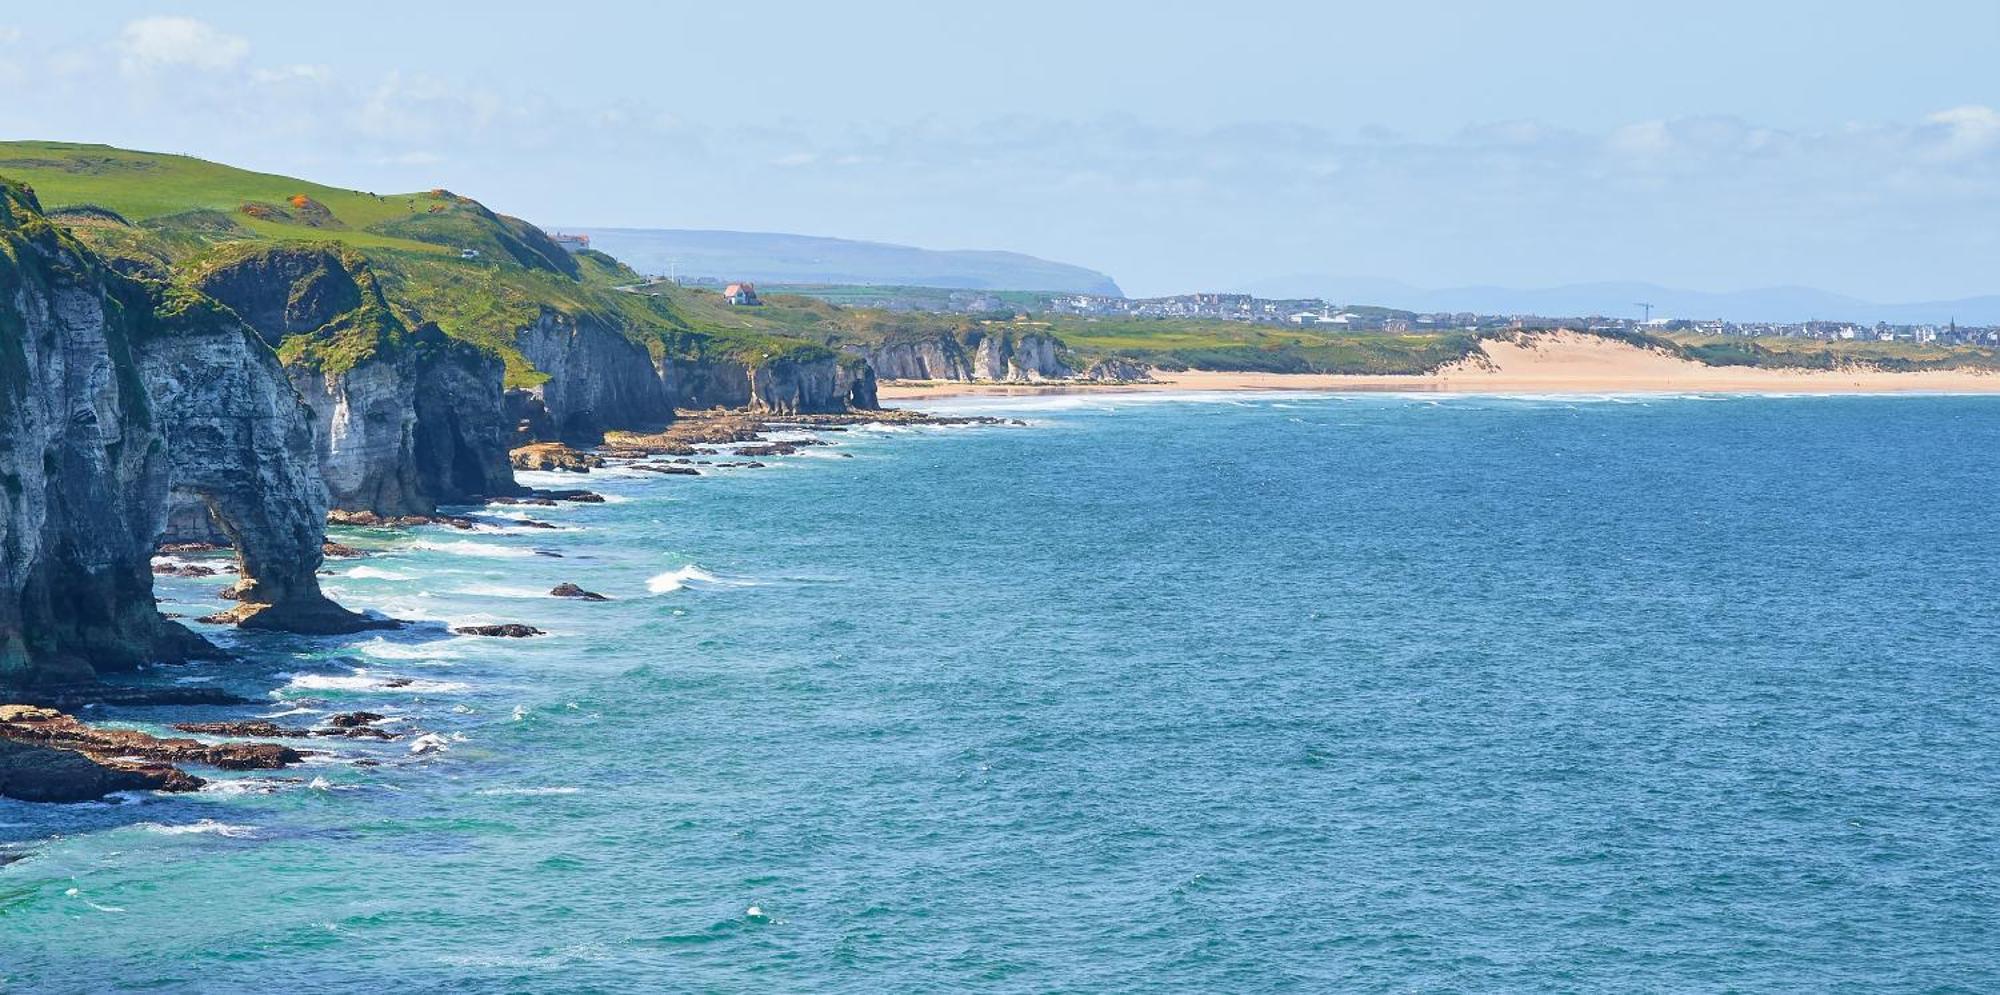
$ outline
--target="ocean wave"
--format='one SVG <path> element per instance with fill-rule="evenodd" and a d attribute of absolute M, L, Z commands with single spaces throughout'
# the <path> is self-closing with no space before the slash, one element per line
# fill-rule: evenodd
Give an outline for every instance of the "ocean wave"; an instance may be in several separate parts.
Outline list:
<path fill-rule="evenodd" d="M 473 584 L 459 589 L 452 593 L 484 597 L 515 598 L 545 598 L 550 596 L 548 591 L 539 589 L 503 585 L 481 584 Z"/>
<path fill-rule="evenodd" d="M 410 575 L 366 565 L 353 567 L 340 576 L 361 579 L 371 579 L 401 581 L 411 579 Z"/>
<path fill-rule="evenodd" d="M 410 678 L 377 676 L 363 670 L 347 675 L 291 674 L 285 690 L 295 690 L 415 693 L 457 693 L 469 689 L 465 683 Z"/>
<path fill-rule="evenodd" d="M 117 907 L 102 905 L 82 896 L 80 888 L 72 887 L 63 892 L 65 896 L 78 899 L 91 908 L 99 911 L 113 913 L 123 913 L 128 911 L 121 907 Z"/>
<path fill-rule="evenodd" d="M 580 788 L 564 786 L 554 787 L 510 787 L 478 789 L 475 794 L 486 796 L 524 796 L 529 797 L 571 795 L 580 793 Z"/>
<path fill-rule="evenodd" d="M 461 540 L 448 542 L 419 541 L 412 544 L 410 548 L 456 555 L 482 557 L 503 557 L 507 558 L 530 557 L 536 555 L 532 549 Z"/>
<path fill-rule="evenodd" d="M 691 564 L 659 574 L 647 581 L 648 590 L 654 594 L 665 594 L 691 587 L 697 588 L 754 586 L 757 582 L 748 579 L 720 577 L 705 570 L 697 565 Z"/>
<path fill-rule="evenodd" d="M 252 836 L 258 829 L 254 826 L 231 824 L 211 819 L 204 819 L 195 823 L 173 825 L 149 822 L 139 823 L 137 827 L 150 832 L 165 835 L 186 835 L 209 834 L 232 838 L 244 838 Z"/>
<path fill-rule="evenodd" d="M 380 636 L 354 647 L 362 654 L 379 659 L 386 659 L 431 662 L 457 657 L 458 653 L 444 648 L 437 644 L 414 644 L 393 642 Z"/>
<path fill-rule="evenodd" d="M 300 783 L 297 778 L 242 777 L 224 780 L 211 779 L 199 789 L 200 793 L 229 796 L 250 795 L 268 795 L 299 787 Z"/>
<path fill-rule="evenodd" d="M 451 742 L 445 737 L 435 733 L 428 733 L 414 739 L 409 746 L 409 754 L 418 755 L 447 751 Z"/>

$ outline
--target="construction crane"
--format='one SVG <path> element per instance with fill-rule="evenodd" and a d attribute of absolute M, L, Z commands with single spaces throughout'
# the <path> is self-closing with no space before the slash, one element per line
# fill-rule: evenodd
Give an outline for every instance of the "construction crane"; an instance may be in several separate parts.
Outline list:
<path fill-rule="evenodd" d="M 1634 306 L 1638 306 L 1642 308 L 1644 313 L 1642 324 L 1650 324 L 1650 317 L 1653 304 L 1648 302 L 1635 302 Z"/>

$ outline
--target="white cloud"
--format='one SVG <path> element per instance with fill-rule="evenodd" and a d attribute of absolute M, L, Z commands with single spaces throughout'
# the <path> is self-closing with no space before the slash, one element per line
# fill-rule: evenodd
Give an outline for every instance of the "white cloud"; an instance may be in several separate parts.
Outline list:
<path fill-rule="evenodd" d="M 304 64 L 296 64 L 274 68 L 259 68 L 252 70 L 251 77 L 254 81 L 262 83 L 276 83 L 302 81 L 309 82 L 326 82 L 333 76 L 327 66 Z"/>
<path fill-rule="evenodd" d="M 249 42 L 243 37 L 225 33 L 204 22 L 188 17 L 154 16 L 131 21 L 124 26 L 115 45 L 121 55 L 120 67 L 129 74 L 165 68 L 182 67 L 214 72 L 232 69 L 242 63 L 249 53 Z"/>
<path fill-rule="evenodd" d="M 11 45 L 20 41 L 23 35 L 20 28 L 12 26 L 0 26 L 0 45 Z"/>
<path fill-rule="evenodd" d="M 1991 107 L 1979 105 L 1964 105 L 1935 113 L 1925 117 L 1925 124 L 1939 136 L 1939 152 L 1948 157 L 1965 157 L 1979 154 L 2000 145 L 2000 112 Z"/>

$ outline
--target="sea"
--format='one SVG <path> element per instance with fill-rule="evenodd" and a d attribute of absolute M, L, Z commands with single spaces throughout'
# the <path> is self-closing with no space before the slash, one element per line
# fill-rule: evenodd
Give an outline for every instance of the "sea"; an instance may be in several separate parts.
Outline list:
<path fill-rule="evenodd" d="M 367 557 L 329 561 L 325 587 L 344 603 L 421 624 L 341 639 L 212 631 L 236 659 L 147 671 L 144 681 L 243 693 L 254 707 L 90 709 L 88 720 L 167 732 L 167 722 L 257 716 L 306 726 L 335 711 L 377 711 L 399 740 L 309 740 L 323 754 L 285 772 L 215 773 L 204 791 L 65 806 L 0 803 L 0 985 L 3 992 L 1512 992 L 1996 992 L 2000 975 L 2000 398 L 1929 396 L 1554 396 L 1160 393 L 935 401 L 930 411 L 1000 416 L 1002 424 L 856 426 L 798 454 L 687 478 L 616 470 L 528 481 L 597 489 L 606 503 L 472 509 L 482 529 L 337 530 Z M 217 607 L 217 579 L 162 578 L 163 609 L 192 617 Z M 450 625 L 525 622 L 547 633 L 527 640 L 452 636 Z M 601 604 L 548 597 L 564 581 L 608 596 Z"/>

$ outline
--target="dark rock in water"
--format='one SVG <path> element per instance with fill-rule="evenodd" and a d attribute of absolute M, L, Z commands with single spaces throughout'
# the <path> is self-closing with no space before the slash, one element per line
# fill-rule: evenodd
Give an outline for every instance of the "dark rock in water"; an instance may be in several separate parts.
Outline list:
<path fill-rule="evenodd" d="M 414 684 L 414 680 L 409 678 L 395 678 L 384 682 L 383 687 L 393 689 L 407 687 Z"/>
<path fill-rule="evenodd" d="M 748 457 L 767 457 L 796 454 L 800 449 L 796 444 L 788 443 L 769 443 L 771 444 L 740 446 L 732 450 L 733 455 Z"/>
<path fill-rule="evenodd" d="M 372 739 L 388 741 L 398 738 L 396 734 L 388 731 L 370 726 L 359 726 L 340 730 L 325 730 L 314 733 L 321 736 L 335 736 L 353 739 Z"/>
<path fill-rule="evenodd" d="M 328 540 L 323 543 L 322 551 L 324 556 L 332 558 L 358 558 L 364 555 L 362 551 L 356 548 Z"/>
<path fill-rule="evenodd" d="M 587 490 L 575 489 L 535 489 L 530 496 L 537 498 L 544 498 L 555 501 L 568 501 L 578 503 L 603 503 L 605 499 L 600 495 Z"/>
<path fill-rule="evenodd" d="M 604 466 L 604 458 L 595 453 L 579 450 L 557 443 L 535 443 L 513 450 L 510 455 L 512 466 L 518 470 L 587 473 L 593 469 Z"/>
<path fill-rule="evenodd" d="M 304 738 L 313 734 L 308 729 L 279 726 L 267 720 L 247 720 L 230 722 L 191 722 L 175 723 L 172 727 L 180 731 L 203 735 L 261 738 Z"/>
<path fill-rule="evenodd" d="M 228 547 L 215 543 L 203 541 L 193 541 L 189 542 L 173 542 L 160 544 L 155 551 L 160 554 L 180 554 L 217 551 Z"/>
<path fill-rule="evenodd" d="M 551 530 L 560 528 L 552 523 L 529 519 L 521 519 L 512 523 L 517 527 Z"/>
<path fill-rule="evenodd" d="M 347 729 L 368 725 L 381 721 L 387 716 L 381 714 L 364 711 L 357 711 L 333 715 L 327 720 L 328 724 L 336 728 Z"/>
<path fill-rule="evenodd" d="M 521 638 L 543 635 L 543 631 L 528 625 L 516 623 L 481 625 L 455 627 L 452 631 L 457 634 L 496 637 Z"/>
<path fill-rule="evenodd" d="M 558 585 L 550 591 L 551 596 L 603 602 L 611 599 L 599 593 L 586 590 L 572 583 L 565 582 Z"/>
<path fill-rule="evenodd" d="M 14 702 L 67 711 L 94 705 L 108 705 L 122 707 L 232 705 L 255 704 L 253 700 L 214 688 L 139 688 L 92 684 L 83 684 L 11 690 L 5 693 Z"/>
<path fill-rule="evenodd" d="M 336 509 L 329 512 L 327 518 L 329 524 L 360 527 L 411 527 L 429 525 L 444 525 L 463 530 L 471 530 L 478 524 L 472 519 L 461 516 L 438 514 L 419 514 L 381 515 L 369 510 L 353 511 Z M 324 545 L 347 549 L 351 548 L 329 542 Z M 360 556 L 360 551 L 353 551 L 351 555 Z"/>
<path fill-rule="evenodd" d="M 633 464 L 630 469 L 668 475 L 700 475 L 700 471 L 691 466 L 666 465 L 662 464 Z"/>
<path fill-rule="evenodd" d="M 94 728 L 54 709 L 14 704 L 0 706 L 0 795 L 38 801 L 73 801 L 93 799 L 118 790 L 194 790 L 204 783 L 172 765 L 191 762 L 233 770 L 274 769 L 304 760 L 302 752 L 274 743 L 203 743 L 193 739 L 161 738 L 140 731 Z"/>
<path fill-rule="evenodd" d="M 152 572 L 157 575 L 194 578 L 214 576 L 218 573 L 216 569 L 197 564 L 190 564 L 178 566 L 163 563 L 153 565 Z"/>
<path fill-rule="evenodd" d="M 563 554 L 554 551 L 537 549 L 533 551 L 536 555 L 554 558 L 562 558 Z"/>
<path fill-rule="evenodd" d="M 491 500 L 492 504 L 507 505 L 519 505 L 552 506 L 556 503 L 552 498 L 529 496 L 527 497 L 496 497 Z"/>
<path fill-rule="evenodd" d="M 166 764 L 129 761 L 102 761 L 68 750 L 0 740 L 0 796 L 24 801 L 65 803 L 97 800 L 115 792 L 144 790 L 195 791 L 203 785 L 204 781 Z"/>

